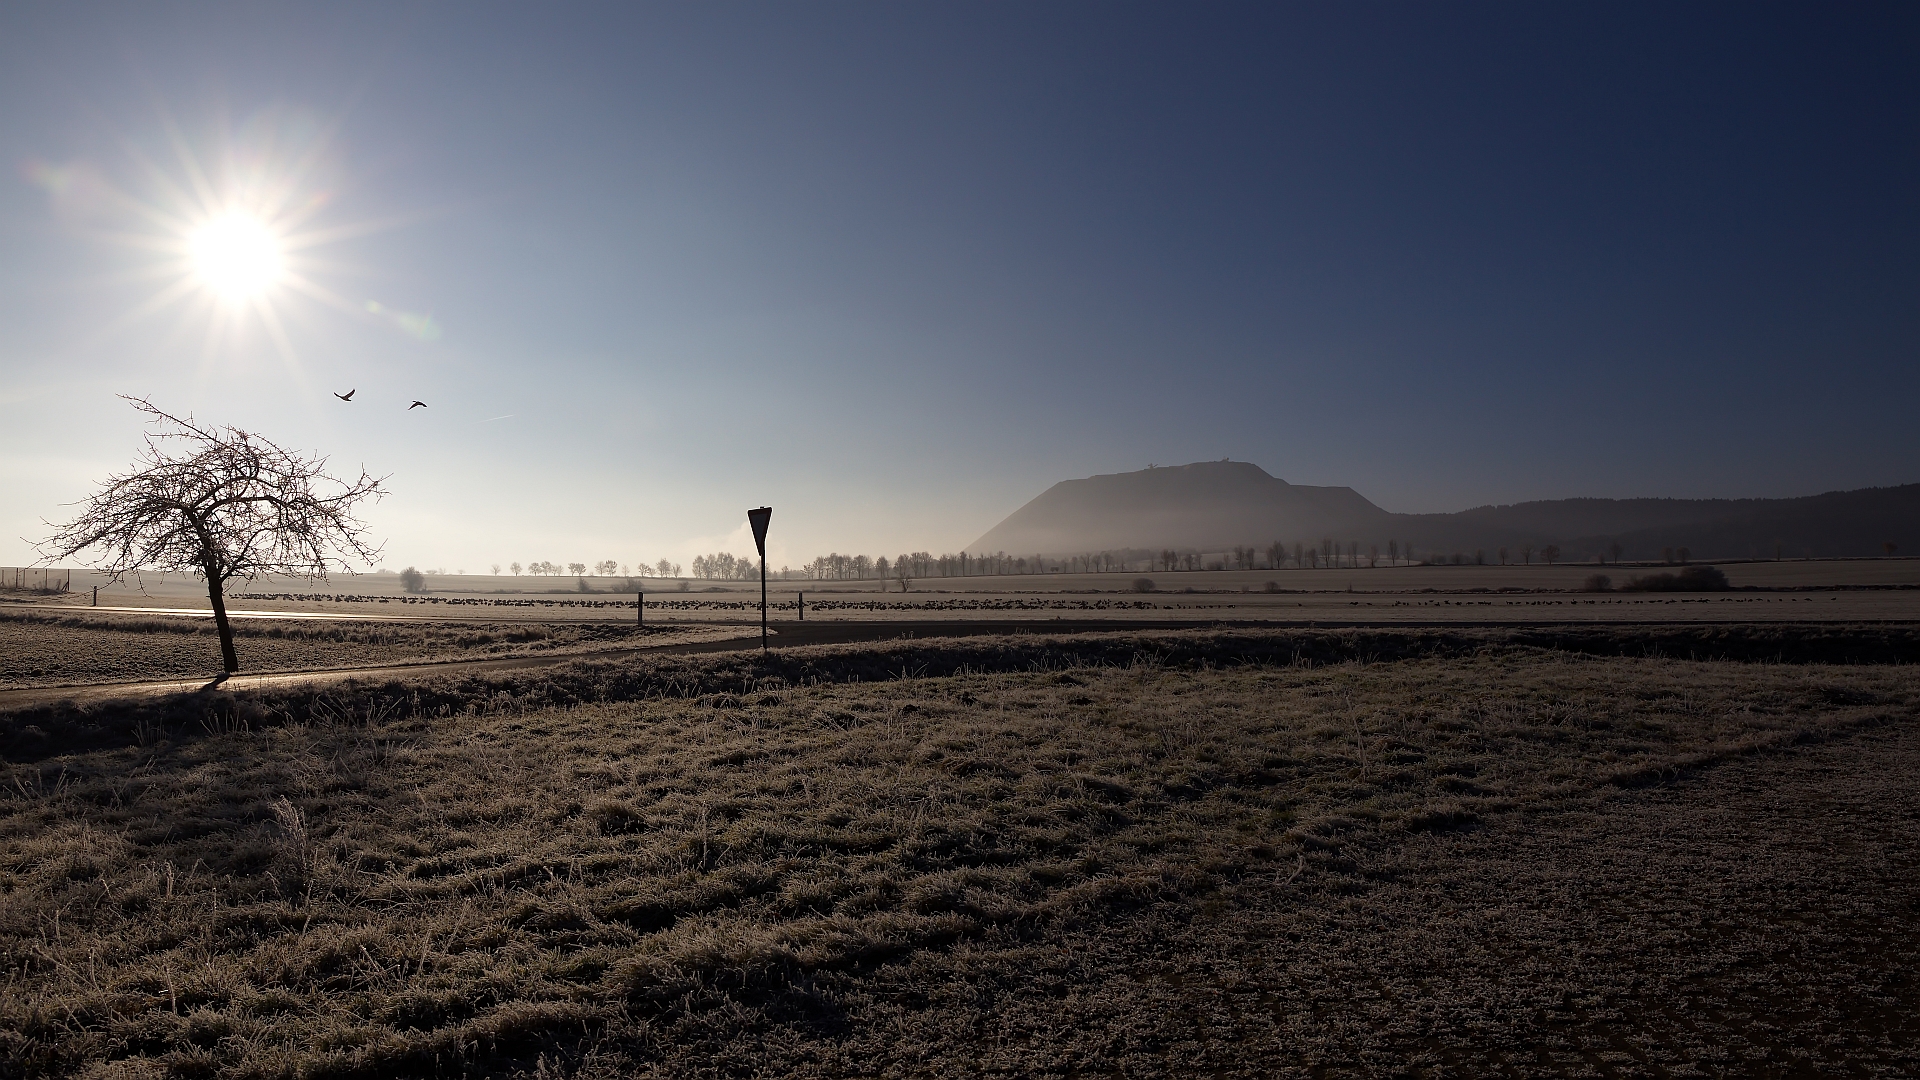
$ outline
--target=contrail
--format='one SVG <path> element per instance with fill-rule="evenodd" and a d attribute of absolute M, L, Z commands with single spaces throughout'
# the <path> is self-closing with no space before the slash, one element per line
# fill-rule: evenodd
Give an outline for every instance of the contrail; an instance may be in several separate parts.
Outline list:
<path fill-rule="evenodd" d="M 495 420 L 509 418 L 517 414 L 505 414 L 488 419 L 482 422 L 484 423 L 491 422 Z"/>

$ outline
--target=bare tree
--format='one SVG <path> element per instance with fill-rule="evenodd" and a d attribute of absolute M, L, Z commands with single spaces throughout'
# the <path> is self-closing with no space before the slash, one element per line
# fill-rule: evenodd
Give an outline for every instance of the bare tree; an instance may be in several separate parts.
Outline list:
<path fill-rule="evenodd" d="M 1541 555 L 1546 562 L 1551 565 L 1555 562 L 1561 553 L 1561 549 L 1556 545 L 1548 544 L 1541 549 Z"/>
<path fill-rule="evenodd" d="M 1618 541 L 1612 541 L 1608 547 L 1607 552 L 1612 562 L 1618 563 L 1625 549 Z"/>
<path fill-rule="evenodd" d="M 492 576 L 499 576 L 501 568 L 500 564 L 491 564 L 490 570 Z"/>
<path fill-rule="evenodd" d="M 519 576 L 522 572 L 522 564 L 516 561 L 510 564 L 509 568 L 514 576 Z"/>
<path fill-rule="evenodd" d="M 913 575 L 912 555 L 901 555 L 894 561 L 893 568 L 894 577 L 899 582 L 902 594 L 908 592 Z"/>
<path fill-rule="evenodd" d="M 368 542 L 356 512 L 362 501 L 382 497 L 384 480 L 364 472 L 349 482 L 326 473 L 327 458 L 284 449 L 260 436 L 232 427 L 215 427 L 172 416 L 142 397 L 122 396 L 157 429 L 146 434 L 140 457 L 129 472 L 112 476 L 87 500 L 80 515 L 37 546 L 42 557 L 56 562 L 90 550 L 99 553 L 89 564 L 113 581 L 144 571 L 197 573 L 206 580 L 226 673 L 240 670 L 225 605 L 226 584 L 235 578 L 248 583 L 263 574 L 325 580 L 330 570 L 351 571 L 353 562 L 374 564 L 381 550 Z"/>

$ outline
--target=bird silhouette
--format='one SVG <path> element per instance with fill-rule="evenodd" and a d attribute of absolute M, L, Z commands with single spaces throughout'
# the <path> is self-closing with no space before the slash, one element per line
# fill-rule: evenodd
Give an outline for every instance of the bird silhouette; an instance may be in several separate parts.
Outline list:
<path fill-rule="evenodd" d="M 426 407 L 426 403 L 415 399 L 408 407 L 408 411 L 415 407 Z"/>
<path fill-rule="evenodd" d="M 343 395 L 336 393 L 333 395 L 343 401 L 350 401 L 356 392 L 357 394 L 357 388 L 355 388 Z"/>

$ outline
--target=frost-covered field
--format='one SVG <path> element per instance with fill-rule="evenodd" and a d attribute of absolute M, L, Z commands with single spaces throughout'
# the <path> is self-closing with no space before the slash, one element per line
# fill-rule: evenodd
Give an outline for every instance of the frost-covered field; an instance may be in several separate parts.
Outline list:
<path fill-rule="evenodd" d="M 0 718 L 1 1047 L 9 1075 L 789 1075 L 1261 1075 L 1345 1072 L 1736 1075 L 1914 1071 L 1920 865 L 1920 672 L 1911 666 L 1744 663 L 1592 655 L 1490 640 L 1440 656 L 1352 638 L 1185 634 L 1072 639 L 1001 638 L 577 664 L 537 674 L 246 696 L 197 696 L 122 711 L 37 712 Z"/>

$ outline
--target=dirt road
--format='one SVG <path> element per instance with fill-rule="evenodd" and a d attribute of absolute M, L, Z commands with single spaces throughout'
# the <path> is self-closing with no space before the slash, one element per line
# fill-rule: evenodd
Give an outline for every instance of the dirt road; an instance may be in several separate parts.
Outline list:
<path fill-rule="evenodd" d="M 220 689 L 237 690 L 298 684 L 313 685 L 355 680 L 382 680 L 548 668 L 575 661 L 616 659 L 644 653 L 698 653 L 736 651 L 761 647 L 759 636 L 742 625 L 742 636 L 702 641 L 575 652 L 287 671 L 248 672 L 225 678 L 182 678 L 0 690 L 0 714 L 63 702 L 90 705 Z M 1402 621 L 1387 625 L 1365 619 L 1260 620 L 1020 619 L 969 620 L 953 619 L 859 621 L 844 619 L 774 623 L 770 640 L 773 647 L 843 644 L 922 637 L 937 638 L 1015 634 L 1062 634 L 1217 629 L 1367 629 L 1376 630 L 1595 629 L 1594 624 L 1576 620 L 1536 622 L 1523 626 L 1507 620 L 1449 618 Z M 1745 620 L 1679 620 L 1608 624 L 1608 629 L 1700 627 L 1704 625 L 1746 625 Z M 1815 619 L 1811 625 L 1859 625 L 1852 620 L 1829 622 Z M 1911 622 L 1888 622 L 1883 625 L 1907 627 Z"/>
<path fill-rule="evenodd" d="M 96 704 L 222 689 L 232 691 L 299 684 L 316 685 L 359 679 L 397 679 L 546 668 L 584 659 L 607 660 L 647 653 L 704 653 L 760 648 L 757 635 L 663 645 L 553 654 L 361 666 L 316 670 L 245 672 L 222 679 L 215 676 L 0 690 L 0 713 L 60 703 Z M 946 637 L 1022 633 L 1074 633 L 1095 631 L 1194 629 L 1191 621 L 1149 623 L 1102 620 L 889 621 L 861 622 L 837 620 L 774 624 L 769 642 L 778 647 L 852 643 L 908 637 Z"/>

